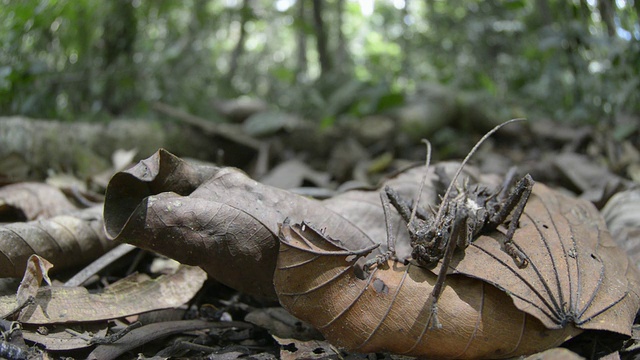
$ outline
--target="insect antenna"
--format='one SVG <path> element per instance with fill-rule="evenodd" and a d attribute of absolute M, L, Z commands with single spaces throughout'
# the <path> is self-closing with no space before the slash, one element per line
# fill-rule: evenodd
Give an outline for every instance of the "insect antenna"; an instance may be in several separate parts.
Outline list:
<path fill-rule="evenodd" d="M 517 119 L 512 119 L 505 122 L 496 126 L 484 135 L 474 146 L 463 160 L 458 168 L 447 189 L 443 197 L 442 196 L 443 201 L 439 207 L 438 212 L 435 218 L 435 224 L 442 220 L 443 212 L 446 207 L 444 203 L 448 198 L 450 193 L 455 185 L 457 179 L 461 173 L 467 163 L 471 157 L 477 150 L 487 139 L 501 128 L 511 123 L 519 121 L 523 121 L 527 119 L 521 118 L 515 118 Z"/>
<path fill-rule="evenodd" d="M 415 199 L 409 220 L 407 224 L 412 224 L 417 212 L 418 204 L 421 197 L 426 180 L 430 164 L 431 156 L 431 145 L 429 141 L 423 138 L 422 141 L 426 146 L 427 151 L 425 165 L 425 169 L 419 189 L 417 194 L 417 198 Z"/>

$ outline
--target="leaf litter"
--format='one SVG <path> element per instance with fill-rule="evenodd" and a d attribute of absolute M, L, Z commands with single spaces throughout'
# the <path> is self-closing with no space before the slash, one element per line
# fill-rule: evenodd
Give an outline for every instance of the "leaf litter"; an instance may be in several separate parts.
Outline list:
<path fill-rule="evenodd" d="M 276 290 L 270 282 L 271 269 L 276 268 L 273 256 L 278 247 L 278 226 L 288 217 L 293 224 L 306 221 L 319 226 L 320 234 L 331 239 L 343 249 L 371 250 L 370 257 L 386 252 L 386 235 L 378 191 L 352 190 L 322 201 L 300 197 L 257 183 L 238 170 L 190 164 L 161 151 L 134 168 L 117 174 L 109 184 L 105 209 L 105 225 L 109 239 L 123 240 L 174 257 L 183 257 L 184 263 L 200 264 L 212 277 L 257 296 L 275 297 Z M 456 293 L 474 293 L 465 286 L 453 286 L 462 279 L 473 284 L 480 283 L 485 289 L 480 298 L 489 302 L 494 298 L 492 291 L 505 297 L 515 293 L 500 286 L 502 279 L 490 280 L 473 274 L 483 269 L 465 269 L 464 265 L 473 262 L 470 254 L 454 261 L 455 266 L 447 281 Z M 82 329 L 83 322 L 47 325 L 52 331 L 64 327 L 78 330 L 62 331 L 81 343 L 78 339 L 112 339 L 114 344 L 142 330 L 129 327 L 138 316 L 133 315 L 124 323 L 118 320 L 115 329 L 113 319 L 109 324 L 111 336 L 107 336 L 107 323 L 87 331 Z M 545 195 L 545 191 L 536 189 L 534 193 L 542 199 L 556 198 L 562 216 L 572 229 L 585 220 L 600 233 L 602 221 L 592 219 L 593 211 L 579 205 L 577 211 L 567 210 L 574 199 L 556 194 Z M 414 168 L 386 180 L 408 198 L 412 198 L 425 168 Z M 624 262 L 608 269 L 599 286 L 608 287 L 612 273 L 620 273 L 621 287 L 634 283 L 634 268 Z M 561 296 L 565 288 L 562 278 L 541 274 L 536 275 L 542 283 L 547 282 L 547 294 L 537 294 L 538 298 Z M 632 295 L 621 297 L 613 292 L 611 296 L 587 300 L 592 304 L 614 300 L 617 314 L 623 309 L 621 318 L 629 319 L 624 310 L 633 307 Z M 466 252 L 480 251 L 494 258 L 501 252 L 495 240 L 480 237 Z M 391 221 L 400 240 L 399 257 L 408 257 L 411 251 L 400 216 L 392 215 Z M 551 305 L 541 312 L 559 314 L 581 323 L 580 318 L 572 316 L 587 308 Z M 609 240 L 599 234 L 599 239 L 594 242 L 597 256 L 617 258 L 616 250 L 609 249 Z M 464 174 L 483 184 L 499 184 L 499 179 L 468 167 Z M 456 163 L 439 163 L 428 181 L 434 187 L 439 181 L 437 177 L 456 168 Z M 425 192 L 419 201 L 425 207 L 438 202 L 439 190 L 435 188 Z M 371 289 L 379 294 L 388 294 L 391 289 L 387 282 L 371 278 Z M 215 319 L 229 312 L 235 313 L 241 302 L 232 301 L 216 311 Z M 176 342 L 171 351 L 175 353 L 198 350 L 190 342 Z M 345 354 L 321 341 L 316 349 L 335 349 L 334 353 L 326 352 L 326 359 Z M 25 334 L 47 334 L 47 328 L 36 329 L 25 323 Z M 608 319 L 621 329 L 625 331 L 624 321 Z M 435 269 L 416 269 L 431 276 L 439 270 Z M 199 218 L 192 214 L 196 211 L 206 212 L 211 216 Z M 526 310 L 514 308 L 514 313 L 530 317 Z M 232 270 L 225 273 L 223 268 L 234 262 Z M 557 325 L 558 318 L 551 317 L 546 321 Z M 575 255 L 570 247 L 564 258 Z M 245 312 L 256 313 L 245 306 L 240 306 Z M 352 253 L 347 260 L 356 260 L 358 256 Z M 356 281 L 361 281 L 362 274 L 354 274 Z M 420 296 L 423 300 L 429 294 L 428 289 Z M 542 264 L 554 256 L 542 257 Z M 87 277 L 101 270 L 87 271 Z M 100 345 L 94 349 L 107 348 L 111 345 Z M 574 303 L 581 303 L 580 297 L 574 297 Z M 213 334 L 211 327 L 202 334 Z M 141 344 L 128 346 L 127 352 Z M 236 356 L 230 349 L 226 357 Z M 243 350 L 237 356 L 251 354 Z M 232 331 L 239 335 L 241 326 Z M 553 264 L 550 275 L 558 269 Z M 146 338 L 154 331 L 146 330 Z M 529 307 L 540 310 L 539 304 Z M 592 320 L 606 312 L 600 311 Z M 155 230 L 144 227 L 159 226 Z M 580 274 L 568 269 L 569 274 Z M 116 340 L 115 334 L 124 334 Z M 139 277 L 134 281 L 147 281 Z M 206 314 L 201 307 L 200 316 Z M 532 282 L 529 287 L 539 287 Z M 264 266 L 255 266 L 258 261 Z"/>
<path fill-rule="evenodd" d="M 290 218 L 292 224 L 304 221 L 318 225 L 342 246 L 353 252 L 350 256 L 363 249 L 380 253 L 384 251 L 385 227 L 377 191 L 350 191 L 321 202 L 297 196 L 287 192 L 259 184 L 237 170 L 222 168 L 189 195 L 179 196 L 174 193 L 147 194 L 126 199 L 131 202 L 126 208 L 135 209 L 125 222 L 112 223 L 109 214 L 118 208 L 111 208 L 108 200 L 105 208 L 107 233 L 112 237 L 128 239 L 138 246 L 146 247 L 185 262 L 202 266 L 211 276 L 228 285 L 255 295 L 271 296 L 270 263 L 276 248 L 273 243 L 281 219 Z M 628 334 L 638 305 L 637 284 L 637 270 L 629 265 L 623 252 L 615 247 L 595 209 L 584 201 L 574 200 L 540 185 L 535 185 L 533 198 L 515 242 L 523 244 L 533 263 L 524 276 L 514 269 L 508 271 L 510 260 L 490 236 L 479 237 L 464 257 L 455 260 L 456 273 L 483 280 L 508 293 L 523 316 L 533 316 L 548 327 L 564 329 L 564 334 L 538 350 L 555 345 L 578 331 L 571 330 L 571 326 L 600 329 Z M 413 168 L 386 182 L 409 196 L 414 194 L 425 168 Z M 163 183 L 162 171 L 142 179 L 126 174 L 127 182 L 118 180 L 114 185 L 143 188 L 147 186 L 135 182 Z M 323 267 L 315 266 L 302 277 L 307 279 L 304 283 L 284 281 L 293 286 L 312 287 L 311 279 L 323 279 Z M 423 195 L 425 204 L 433 204 L 438 194 L 433 187 Z M 441 174 L 457 165 L 447 163 L 434 166 Z M 310 308 L 326 305 L 330 300 L 311 301 Z M 149 160 L 156 162 L 169 155 L 161 151 Z M 400 226 L 394 226 L 400 239 L 407 239 Z M 227 275 L 230 259 L 239 264 Z M 429 288 L 413 296 L 424 300 Z M 436 183 L 434 169 L 426 183 Z M 254 267 L 255 261 L 262 261 L 262 271 Z M 391 223 L 400 224 L 401 220 L 398 215 Z M 573 259 L 586 260 L 584 267 Z M 496 301 L 498 308 L 505 308 L 501 301 Z M 518 275 L 510 281 L 508 274 Z M 486 264 L 496 269 L 487 271 Z M 175 171 L 163 171 L 174 176 Z M 319 318 L 316 310 L 311 316 Z M 120 213 L 115 219 L 124 219 Z"/>

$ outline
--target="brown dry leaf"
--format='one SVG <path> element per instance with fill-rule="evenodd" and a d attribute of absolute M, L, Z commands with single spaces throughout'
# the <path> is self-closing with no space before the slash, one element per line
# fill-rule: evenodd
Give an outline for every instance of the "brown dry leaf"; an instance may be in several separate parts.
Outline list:
<path fill-rule="evenodd" d="M 35 298 L 43 280 L 49 285 L 51 285 L 51 280 L 49 279 L 48 272 L 53 266 L 49 261 L 37 255 L 31 255 L 28 260 L 25 272 L 16 294 L 17 302 L 18 306 L 19 306 L 27 302 L 30 297 Z"/>
<path fill-rule="evenodd" d="M 180 306 L 192 298 L 201 287 L 207 277 L 203 270 L 196 267 L 184 266 L 177 273 L 170 275 L 165 275 L 155 279 L 142 279 L 138 276 L 134 275 L 116 282 L 100 293 L 94 294 L 88 292 L 84 287 L 64 287 L 44 286 L 38 290 L 34 303 L 25 307 L 19 315 L 18 320 L 26 324 L 43 324 L 96 321 L 123 317 L 162 308 L 168 308 Z M 0 297 L 0 313 L 7 313 L 16 307 L 17 303 L 15 295 Z"/>
<path fill-rule="evenodd" d="M 608 168 L 597 164 L 587 156 L 575 153 L 563 153 L 554 157 L 554 163 L 556 170 L 566 178 L 569 183 L 567 187 L 573 187 L 579 190 L 581 194 L 581 198 L 591 201 L 601 208 L 611 196 L 622 189 L 626 189 L 633 185 L 631 182 L 612 173 Z"/>
<path fill-rule="evenodd" d="M 216 169 L 214 175 L 204 182 L 203 177 L 194 177 L 195 170 L 189 164 L 162 150 L 130 170 L 115 175 L 108 187 L 105 206 L 105 229 L 110 238 L 155 251 L 184 263 L 201 266 L 216 280 L 248 294 L 276 298 L 272 278 L 277 258 L 277 238 L 278 224 L 288 217 L 298 221 L 306 219 L 316 219 L 328 227 L 343 229 L 341 236 L 355 246 L 365 247 L 375 243 L 361 229 L 353 226 L 341 215 L 321 206 L 320 202 L 256 182 L 237 169 L 229 168 Z"/>
<path fill-rule="evenodd" d="M 332 344 L 361 353 L 389 351 L 393 353 L 414 356 L 444 358 L 503 358 L 532 353 L 558 345 L 581 331 L 571 326 L 558 330 L 547 330 L 537 319 L 518 310 L 505 293 L 483 282 L 461 276 L 449 276 L 439 302 L 439 316 L 443 328 L 439 330 L 429 330 L 431 309 L 426 300 L 436 281 L 436 275 L 417 266 L 396 264 L 389 268 L 374 270 L 365 280 L 358 277 L 359 258 L 370 251 L 351 251 L 305 225 L 293 225 L 283 224 L 281 235 L 282 245 L 274 281 L 282 305 L 296 316 L 315 325 Z"/>
<path fill-rule="evenodd" d="M 140 204 L 141 200 L 148 196 L 164 192 L 169 192 L 181 195 L 186 195 L 192 192 L 217 171 L 216 167 L 192 164 L 180 159 L 163 149 L 160 150 L 147 159 L 141 161 L 135 166 L 125 171 L 119 172 L 113 176 L 108 186 L 105 196 L 105 218 L 109 218 L 105 223 L 107 233 L 112 239 L 121 228 Z"/>
<path fill-rule="evenodd" d="M 308 181 L 314 184 L 318 187 L 328 187 L 330 183 L 330 175 L 327 173 L 320 172 L 313 169 L 303 161 L 296 159 L 291 159 L 293 160 L 286 161 L 274 167 L 270 172 L 260 179 L 261 183 L 283 189 L 290 189 L 303 186 L 304 181 Z"/>
<path fill-rule="evenodd" d="M 640 305 L 640 276 L 636 267 L 631 264 L 627 255 L 612 239 L 601 216 L 591 203 L 564 195 L 541 184 L 535 184 L 513 240 L 529 259 L 529 266 L 520 270 L 509 256 L 500 249 L 499 242 L 504 235 L 498 232 L 479 237 L 465 252 L 464 257 L 460 253 L 452 262 L 456 272 L 485 280 L 510 294 L 519 309 L 535 316 L 549 328 L 557 329 L 572 323 L 582 329 L 606 330 L 629 335 L 632 323 Z"/>
<path fill-rule="evenodd" d="M 36 183 L 24 182 L 5 186 L 0 189 L 0 222 L 29 221 L 39 219 L 48 218 L 68 212 L 77 209 L 68 200 L 64 194 L 56 187 L 41 183 Z"/>
<path fill-rule="evenodd" d="M 276 341 L 281 345 L 280 356 L 281 360 L 313 359 L 319 359 L 323 360 L 334 359 L 341 359 L 341 357 L 331 346 L 327 341 L 313 340 L 305 341 L 293 338 L 288 338 L 273 336 Z"/>
<path fill-rule="evenodd" d="M 85 263 L 96 258 L 109 249 L 117 245 L 117 243 L 107 240 L 103 229 L 102 206 L 98 206 L 47 219 L 21 223 L 12 223 L 0 227 L 0 277 L 20 277 L 24 273 L 28 258 L 34 253 L 49 260 L 59 270 Z"/>
<path fill-rule="evenodd" d="M 115 359 L 129 351 L 139 347 L 148 342 L 171 335 L 189 331 L 204 329 L 215 327 L 223 328 L 230 327 L 246 328 L 248 324 L 237 322 L 210 322 L 202 320 L 181 320 L 179 321 L 168 321 L 150 324 L 132 330 L 114 343 L 101 345 L 97 346 L 89 355 L 86 359 L 106 360 Z"/>
<path fill-rule="evenodd" d="M 626 250 L 626 251 L 633 260 L 635 265 L 640 269 L 640 189 L 636 188 L 618 193 L 611 198 L 602 210 L 602 214 L 613 237 L 619 246 Z"/>
<path fill-rule="evenodd" d="M 53 351 L 59 351 L 83 349 L 93 345 L 85 339 L 93 336 L 104 337 L 107 333 L 108 328 L 106 322 L 102 323 L 90 323 L 74 324 L 70 326 L 64 326 L 60 325 L 46 329 L 46 333 L 42 334 L 37 331 L 22 330 L 24 339 L 38 344 L 45 349 Z M 82 335 L 81 337 L 66 330 L 71 330 Z"/>

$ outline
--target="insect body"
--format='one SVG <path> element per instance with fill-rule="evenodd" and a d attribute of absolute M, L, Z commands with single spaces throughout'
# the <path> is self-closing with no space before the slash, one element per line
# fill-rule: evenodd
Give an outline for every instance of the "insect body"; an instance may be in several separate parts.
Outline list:
<path fill-rule="evenodd" d="M 417 210 L 417 204 L 424 181 L 421 184 L 418 196 L 412 208 L 396 191 L 386 186 L 381 196 L 387 227 L 388 252 L 365 263 L 365 270 L 382 264 L 391 258 L 395 258 L 395 240 L 392 236 L 389 218 L 389 203 L 396 209 L 406 223 L 412 246 L 412 259 L 422 266 L 430 266 L 442 260 L 436 283 L 429 297 L 432 312 L 431 323 L 433 328 L 441 328 L 437 315 L 437 302 L 443 288 L 451 259 L 456 249 L 464 250 L 478 235 L 495 230 L 502 225 L 506 225 L 507 229 L 502 246 L 503 250 L 512 257 L 515 263 L 521 268 L 527 267 L 528 261 L 526 255 L 513 243 L 512 239 L 527 201 L 531 193 L 534 182 L 530 175 L 525 176 L 510 190 L 514 176 L 512 171 L 499 191 L 493 191 L 481 185 L 470 186 L 466 180 L 461 187 L 456 187 L 456 181 L 469 158 L 486 139 L 501 127 L 516 120 L 511 120 L 496 127 L 487 133 L 474 147 L 463 161 L 451 181 L 443 197 L 436 214 L 428 214 Z M 429 162 L 430 150 L 428 146 L 427 167 Z"/>
<path fill-rule="evenodd" d="M 492 193 L 488 188 L 478 185 L 471 187 L 467 185 L 463 188 L 458 190 L 455 195 L 443 200 L 441 204 L 442 214 L 440 218 L 429 216 L 425 217 L 419 213 L 412 221 L 410 214 L 410 210 L 407 204 L 396 191 L 389 187 L 385 187 L 385 195 L 407 223 L 412 247 L 412 258 L 421 265 L 430 266 L 442 259 L 450 241 L 454 241 L 456 247 L 464 250 L 478 235 L 495 230 L 508 220 L 509 215 L 514 212 L 510 222 L 504 245 L 504 249 L 514 260 L 519 267 L 525 267 L 527 263 L 526 256 L 516 248 L 511 239 L 517 227 L 517 222 L 529 196 L 533 185 L 533 180 L 530 175 L 525 175 L 514 188 L 511 194 L 504 195 L 504 190 L 498 193 Z M 461 232 L 463 236 L 453 237 L 455 221 L 459 218 L 463 219 Z"/>

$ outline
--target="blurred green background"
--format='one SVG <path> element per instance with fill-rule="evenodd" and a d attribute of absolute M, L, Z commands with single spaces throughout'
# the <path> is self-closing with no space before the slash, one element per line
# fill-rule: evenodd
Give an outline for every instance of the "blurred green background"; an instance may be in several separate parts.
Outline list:
<path fill-rule="evenodd" d="M 542 117 L 568 122 L 591 123 L 610 120 L 620 113 L 640 114 L 640 0 L 509 0 L 505 1 L 417 0 L 197 0 L 173 1 L 117 0 L 105 1 L 83 0 L 2 0 L 0 15 L 0 114 L 69 120 L 109 118 L 116 116 L 153 116 L 152 103 L 161 102 L 209 119 L 220 120 L 225 100 L 245 96 L 263 101 L 269 108 L 292 112 L 328 125 L 344 114 L 358 117 L 379 113 L 407 102 L 409 98 L 436 85 L 471 98 L 490 109 L 489 114 L 501 120 L 517 116 Z"/>

